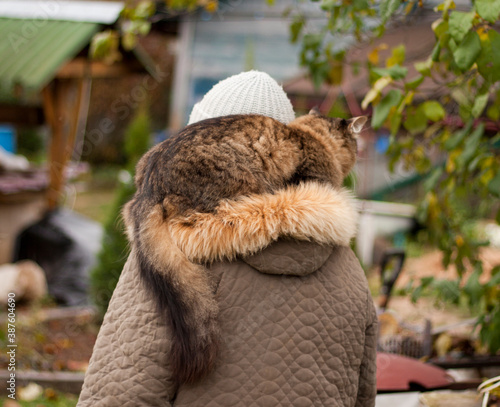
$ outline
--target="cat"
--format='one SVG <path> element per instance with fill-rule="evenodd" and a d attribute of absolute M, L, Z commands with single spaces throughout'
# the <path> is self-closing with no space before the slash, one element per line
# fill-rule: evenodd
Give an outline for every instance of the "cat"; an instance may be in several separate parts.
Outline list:
<path fill-rule="evenodd" d="M 137 190 L 130 202 L 124 207 L 123 214 L 128 236 L 135 254 L 143 281 L 156 302 L 158 310 L 166 320 L 171 336 L 170 360 L 174 379 L 178 384 L 195 382 L 212 370 L 217 357 L 219 344 L 218 337 L 217 306 L 210 280 L 204 267 L 188 258 L 177 245 L 167 225 L 177 222 L 181 228 L 190 229 L 203 214 L 215 214 L 222 201 L 274 192 L 288 185 L 295 185 L 311 180 L 339 187 L 354 165 L 357 153 L 356 139 L 366 121 L 366 117 L 358 117 L 348 120 L 326 117 L 314 110 L 286 125 L 269 117 L 257 115 L 232 115 L 204 120 L 187 126 L 176 135 L 155 146 L 142 157 L 137 166 L 135 181 Z"/>

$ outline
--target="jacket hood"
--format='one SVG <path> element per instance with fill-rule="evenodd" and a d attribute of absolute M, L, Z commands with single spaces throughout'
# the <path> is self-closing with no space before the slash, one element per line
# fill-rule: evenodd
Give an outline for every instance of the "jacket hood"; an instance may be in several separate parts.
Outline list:
<path fill-rule="evenodd" d="M 305 276 L 314 272 L 322 266 L 330 256 L 333 250 L 333 246 L 320 244 L 313 242 L 308 242 L 280 239 L 265 249 L 255 254 L 242 258 L 243 261 L 255 269 L 266 274 L 277 275 L 300 276 Z"/>
<path fill-rule="evenodd" d="M 231 260 L 237 257 L 246 258 L 246 262 L 255 264 L 257 269 L 271 273 L 287 268 L 291 270 L 297 268 L 289 266 L 294 262 L 300 263 L 308 270 L 317 268 L 328 250 L 325 246 L 332 245 L 348 246 L 351 239 L 356 233 L 358 214 L 355 202 L 350 192 L 344 189 L 337 189 L 330 185 L 314 182 L 306 182 L 290 186 L 271 194 L 252 195 L 233 200 L 222 200 L 215 213 L 206 213 L 192 212 L 184 216 L 176 216 L 168 220 L 169 233 L 181 251 L 190 261 L 198 263 L 209 263 L 221 260 Z M 285 266 L 271 267 L 271 259 L 281 250 L 291 254 L 294 248 L 290 246 L 291 242 L 286 245 L 277 245 L 265 253 L 253 256 L 281 238 L 310 242 L 317 244 L 308 246 L 316 258 L 305 261 L 288 254 L 291 263 Z"/>

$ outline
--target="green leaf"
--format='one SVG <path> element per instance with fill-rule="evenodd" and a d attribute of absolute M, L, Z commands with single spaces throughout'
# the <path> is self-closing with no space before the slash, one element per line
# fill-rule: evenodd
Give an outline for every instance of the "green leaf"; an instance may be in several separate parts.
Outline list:
<path fill-rule="evenodd" d="M 411 80 L 405 84 L 405 89 L 407 90 L 411 90 L 415 89 L 423 82 L 424 78 L 424 76 L 419 76 Z"/>
<path fill-rule="evenodd" d="M 411 301 L 412 303 L 416 303 L 423 293 L 423 287 L 421 286 L 417 286 L 411 293 Z"/>
<path fill-rule="evenodd" d="M 464 13 L 466 12 L 453 11 L 449 17 L 449 31 L 453 39 L 458 43 L 462 41 L 467 33 L 471 30 L 472 26 L 472 22 L 474 17 L 474 12 Z"/>
<path fill-rule="evenodd" d="M 450 94 L 453 99 L 460 105 L 458 106 L 464 106 L 468 108 L 470 108 L 471 101 L 469 99 L 469 95 L 465 93 L 463 87 L 456 87 L 451 89 Z"/>
<path fill-rule="evenodd" d="M 394 65 L 389 68 L 372 68 L 372 70 L 371 71 L 382 77 L 386 76 L 390 76 L 392 79 L 397 80 L 406 77 L 407 73 L 408 73 L 408 69 L 399 65 Z"/>
<path fill-rule="evenodd" d="M 481 52 L 476 61 L 480 73 L 488 82 L 492 83 L 500 81 L 500 34 L 493 29 L 492 29 L 483 37 L 481 37 Z"/>
<path fill-rule="evenodd" d="M 469 303 L 471 307 L 477 307 L 484 292 L 484 288 L 479 281 L 479 278 L 482 273 L 482 269 L 480 265 L 478 265 L 468 279 L 463 289 L 464 293 L 469 297 Z"/>
<path fill-rule="evenodd" d="M 480 117 L 485 108 L 488 101 L 489 95 L 489 93 L 487 89 L 484 93 L 481 93 L 477 95 L 474 101 L 474 104 L 472 108 L 472 115 L 476 118 Z"/>
<path fill-rule="evenodd" d="M 321 5 L 321 9 L 325 11 L 331 11 L 335 8 L 338 8 L 339 6 L 337 1 L 333 0 L 323 0 Z"/>
<path fill-rule="evenodd" d="M 304 16 L 296 16 L 293 21 L 290 25 L 290 39 L 291 43 L 296 43 L 303 28 L 305 21 L 303 17 Z"/>
<path fill-rule="evenodd" d="M 400 128 L 402 120 L 402 116 L 401 112 L 397 111 L 395 113 L 391 115 L 390 122 L 390 131 L 391 135 L 396 135 L 398 132 Z"/>
<path fill-rule="evenodd" d="M 475 0 L 475 7 L 479 15 L 486 20 L 493 23 L 499 18 L 500 10 L 500 0 Z"/>
<path fill-rule="evenodd" d="M 481 328 L 480 335 L 481 341 L 487 345 L 489 350 L 492 354 L 496 354 L 500 348 L 500 307 L 497 305 L 492 311 L 489 315 L 484 315 L 483 322 Z"/>
<path fill-rule="evenodd" d="M 398 46 L 393 48 L 392 50 L 391 57 L 388 58 L 386 62 L 387 67 L 391 67 L 395 65 L 401 65 L 403 64 L 405 59 L 406 49 L 404 45 L 400 45 Z"/>
<path fill-rule="evenodd" d="M 92 58 L 98 60 L 102 60 L 106 63 L 111 64 L 120 59 L 121 55 L 119 51 L 119 36 L 117 32 L 113 30 L 105 30 L 107 31 L 100 32 L 94 35 L 90 47 L 90 54 Z"/>
<path fill-rule="evenodd" d="M 421 105 L 417 108 L 411 108 L 407 109 L 407 115 L 406 119 L 403 124 L 406 129 L 412 134 L 422 133 L 427 127 L 427 117 Z"/>
<path fill-rule="evenodd" d="M 491 278 L 487 283 L 486 285 L 489 287 L 495 287 L 495 286 L 500 284 L 500 265 L 493 267 L 493 269 L 491 271 Z"/>
<path fill-rule="evenodd" d="M 143 36 L 147 35 L 150 31 L 151 27 L 151 23 L 148 21 L 138 20 L 134 20 L 129 24 L 125 25 L 124 31 L 128 31 Z"/>
<path fill-rule="evenodd" d="M 401 0 L 382 0 L 380 3 L 379 10 L 383 25 L 392 15 L 399 7 L 401 3 Z"/>
<path fill-rule="evenodd" d="M 442 19 L 438 19 L 432 24 L 432 28 L 437 39 L 442 40 L 444 35 L 448 34 L 449 28 L 449 22 Z"/>
<path fill-rule="evenodd" d="M 421 297 L 424 292 L 434 281 L 434 277 L 424 277 L 420 279 L 420 285 L 418 286 L 412 291 L 411 296 L 411 301 L 414 303 Z"/>
<path fill-rule="evenodd" d="M 479 147 L 481 138 L 484 132 L 484 124 L 482 121 L 473 132 L 467 138 L 465 142 L 464 149 L 462 153 L 457 160 L 457 164 L 461 166 L 465 166 L 474 156 L 477 152 Z"/>
<path fill-rule="evenodd" d="M 369 9 L 370 5 L 370 4 L 368 0 L 354 0 L 353 3 L 355 9 L 360 10 L 364 10 Z"/>
<path fill-rule="evenodd" d="M 458 280 L 450 281 L 452 280 L 435 280 L 432 285 L 438 292 L 440 297 L 449 302 L 454 303 L 458 303 L 460 296 L 460 288 Z"/>
<path fill-rule="evenodd" d="M 495 121 L 496 121 L 500 120 L 500 110 L 499 106 L 495 105 L 492 105 L 488 107 L 487 112 L 487 117 Z"/>
<path fill-rule="evenodd" d="M 321 34 L 305 34 L 304 37 L 303 41 L 304 45 L 307 49 L 313 49 L 319 47 L 321 44 L 323 39 L 323 35 Z"/>
<path fill-rule="evenodd" d="M 437 43 L 433 49 L 431 56 L 431 60 L 434 62 L 439 62 L 440 53 L 441 51 L 441 47 L 440 43 Z"/>
<path fill-rule="evenodd" d="M 472 126 L 473 122 L 469 121 L 466 126 L 466 127 L 459 131 L 458 131 L 444 143 L 444 148 L 449 151 L 451 151 L 458 147 L 458 146 L 463 140 L 470 130 Z"/>
<path fill-rule="evenodd" d="M 430 58 L 425 61 L 421 62 L 418 62 L 414 64 L 415 69 L 422 75 L 425 76 L 430 76 L 431 72 L 431 68 L 433 64 L 433 60 Z"/>
<path fill-rule="evenodd" d="M 488 186 L 488 190 L 494 195 L 498 197 L 500 197 L 500 172 L 497 172 L 494 178 L 489 182 Z"/>
<path fill-rule="evenodd" d="M 424 189 L 427 191 L 433 190 L 436 186 L 439 180 L 443 173 L 443 169 L 440 167 L 438 167 L 433 170 L 431 174 L 424 182 Z"/>
<path fill-rule="evenodd" d="M 155 13 L 156 7 L 153 1 L 146 0 L 148 1 L 141 1 L 136 7 L 134 11 L 134 14 L 136 18 L 142 19 L 146 19 L 150 17 Z"/>
<path fill-rule="evenodd" d="M 481 43 L 478 34 L 474 31 L 469 31 L 463 40 L 458 47 L 453 53 L 454 58 L 455 62 L 459 68 L 463 71 L 468 70 L 474 63 L 481 52 Z"/>
<path fill-rule="evenodd" d="M 400 90 L 390 90 L 382 99 L 379 104 L 375 106 L 371 124 L 373 128 L 378 129 L 383 124 L 387 117 L 389 113 L 391 108 L 398 105 L 402 97 Z"/>
<path fill-rule="evenodd" d="M 430 120 L 436 122 L 443 119 L 445 116 L 445 111 L 441 104 L 439 102 L 435 101 L 425 101 L 421 106 L 424 112 L 426 117 Z"/>
<path fill-rule="evenodd" d="M 122 45 L 125 50 L 129 51 L 133 49 L 134 49 L 137 44 L 137 35 L 133 32 L 124 32 L 121 39 Z"/>

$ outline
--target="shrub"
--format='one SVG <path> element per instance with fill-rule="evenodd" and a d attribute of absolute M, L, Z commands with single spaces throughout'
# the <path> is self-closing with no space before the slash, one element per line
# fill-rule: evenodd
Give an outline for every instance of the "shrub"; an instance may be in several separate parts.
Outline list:
<path fill-rule="evenodd" d="M 104 233 L 101 250 L 98 256 L 97 265 L 91 272 L 90 281 L 91 288 L 90 293 L 93 301 L 102 317 L 105 313 L 128 256 L 129 246 L 125 235 L 123 222 L 120 215 L 123 205 L 130 200 L 135 191 L 133 179 L 134 170 L 138 160 L 147 150 L 150 144 L 150 119 L 147 111 L 144 107 L 139 109 L 126 131 L 125 136 L 125 151 L 127 162 L 125 170 L 121 171 L 121 181 L 109 217 L 104 226 Z"/>

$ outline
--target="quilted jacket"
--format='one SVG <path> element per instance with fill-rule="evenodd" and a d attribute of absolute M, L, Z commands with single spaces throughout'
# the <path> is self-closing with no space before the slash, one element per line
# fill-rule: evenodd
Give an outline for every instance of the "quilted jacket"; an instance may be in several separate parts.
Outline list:
<path fill-rule="evenodd" d="M 239 257 L 235 260 L 214 262 L 206 268 L 215 282 L 222 339 L 221 351 L 216 368 L 209 376 L 196 384 L 177 387 L 169 372 L 169 334 L 141 282 L 133 252 L 123 271 L 97 339 L 85 380 L 78 407 L 179 406 L 374 406 L 376 390 L 376 316 L 364 273 L 351 249 L 347 245 L 318 243 L 324 241 L 320 211 L 313 200 L 307 203 L 313 218 L 305 217 L 297 227 L 305 228 L 313 222 L 320 227 L 306 233 L 308 241 L 293 240 L 284 236 L 265 242 L 265 247 L 253 254 Z M 338 224 L 353 223 L 343 230 L 350 235 L 355 228 L 355 216 L 346 216 L 345 211 L 335 211 L 339 204 L 352 206 L 352 200 L 344 196 L 329 209 L 329 218 Z"/>

